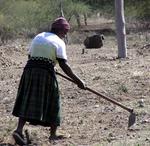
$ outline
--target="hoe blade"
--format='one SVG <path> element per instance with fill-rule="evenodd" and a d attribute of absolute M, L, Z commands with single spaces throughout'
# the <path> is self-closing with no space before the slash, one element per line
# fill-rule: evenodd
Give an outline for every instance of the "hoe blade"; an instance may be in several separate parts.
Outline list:
<path fill-rule="evenodd" d="M 128 126 L 128 128 L 132 126 L 132 124 L 133 126 L 136 120 L 136 114 L 132 112 L 131 113 L 129 117 Z"/>

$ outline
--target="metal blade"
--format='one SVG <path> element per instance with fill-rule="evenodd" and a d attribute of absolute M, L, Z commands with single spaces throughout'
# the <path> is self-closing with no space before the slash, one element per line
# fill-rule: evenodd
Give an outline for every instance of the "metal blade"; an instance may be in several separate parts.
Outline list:
<path fill-rule="evenodd" d="M 132 112 L 129 117 L 128 126 L 128 128 L 132 126 L 132 124 L 133 126 L 136 120 L 136 114 Z"/>

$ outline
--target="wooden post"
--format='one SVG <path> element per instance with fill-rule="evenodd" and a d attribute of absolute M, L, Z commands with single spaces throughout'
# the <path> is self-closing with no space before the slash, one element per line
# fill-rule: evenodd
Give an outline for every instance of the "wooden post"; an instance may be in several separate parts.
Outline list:
<path fill-rule="evenodd" d="M 125 58 L 127 57 L 127 53 L 126 40 L 126 32 L 125 25 L 124 10 L 124 0 L 115 0 L 115 5 L 116 21 L 116 31 L 117 35 L 118 49 L 118 58 Z"/>

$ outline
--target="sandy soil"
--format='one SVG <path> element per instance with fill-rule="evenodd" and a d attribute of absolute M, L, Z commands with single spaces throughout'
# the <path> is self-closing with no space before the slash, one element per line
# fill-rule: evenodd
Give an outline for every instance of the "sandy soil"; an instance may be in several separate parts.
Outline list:
<path fill-rule="evenodd" d="M 150 146 L 150 99 L 149 101 L 150 93 L 150 47 L 142 47 L 149 42 L 137 35 L 133 34 L 127 36 L 128 52 L 128 57 L 125 59 L 116 59 L 117 55 L 117 48 L 115 36 L 106 36 L 103 47 L 99 49 L 86 49 L 84 55 L 81 50 L 85 47 L 81 44 L 69 44 L 67 47 L 68 60 L 75 73 L 85 81 L 88 87 L 113 99 L 130 108 L 134 109 L 137 116 L 136 124 L 129 129 L 127 128 L 129 115 L 127 111 L 109 102 L 88 91 L 79 89 L 76 85 L 66 80 L 59 76 L 58 77 L 62 99 L 62 123 L 57 132 L 67 136 L 68 138 L 61 140 L 49 142 L 48 140 L 49 134 L 49 128 L 46 128 L 38 126 L 32 126 L 28 124 L 25 127 L 29 132 L 32 139 L 32 145 L 37 146 L 47 146 L 51 145 L 62 146 L 128 146 Z M 0 122 L 0 146 L 9 145 L 14 145 L 14 141 L 11 135 L 17 124 L 17 119 L 11 115 L 12 110 L 15 100 L 20 77 L 24 66 L 27 60 L 27 49 L 29 41 L 17 40 L 11 42 L 6 45 L 0 46 Z M 143 100 L 143 107 L 140 106 L 139 101 Z M 57 66 L 58 71 L 62 73 L 61 69 Z"/>

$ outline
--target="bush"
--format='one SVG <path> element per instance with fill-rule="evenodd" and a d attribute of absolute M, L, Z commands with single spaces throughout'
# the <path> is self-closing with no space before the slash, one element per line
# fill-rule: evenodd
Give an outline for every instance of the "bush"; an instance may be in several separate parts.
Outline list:
<path fill-rule="evenodd" d="M 44 1 L 39 0 L 33 1 L 35 0 L 9 0 L 5 1 L 3 0 L 1 1 L 0 2 L 2 5 L 1 5 L 0 4 L 1 9 L 0 10 L 0 24 L 6 24 L 11 28 L 17 33 L 29 34 L 30 33 L 36 33 L 38 29 L 39 30 L 47 28 L 48 26 L 56 17 L 60 16 L 60 1 L 42 0 Z M 65 17 L 68 19 L 73 15 L 77 13 L 84 13 L 89 10 L 88 9 L 84 4 L 80 2 L 78 3 L 73 3 L 72 0 L 64 0 L 63 2 L 63 6 Z"/>

